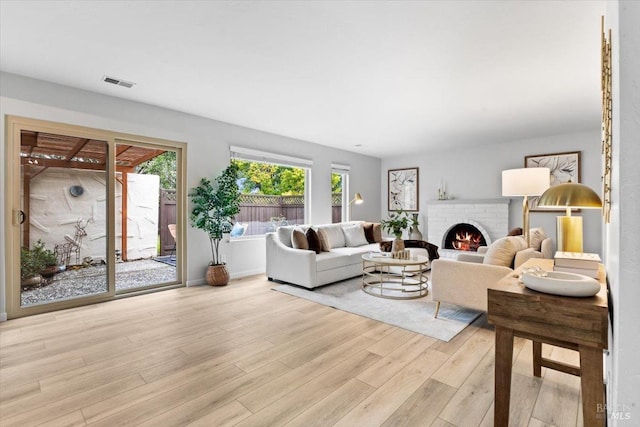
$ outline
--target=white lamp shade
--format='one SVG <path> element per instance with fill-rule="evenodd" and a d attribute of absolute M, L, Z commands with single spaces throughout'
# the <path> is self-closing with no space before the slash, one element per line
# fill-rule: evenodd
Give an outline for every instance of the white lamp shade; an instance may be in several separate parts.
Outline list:
<path fill-rule="evenodd" d="M 502 196 L 533 196 L 540 195 L 550 187 L 550 168 L 520 168 L 502 171 Z"/>

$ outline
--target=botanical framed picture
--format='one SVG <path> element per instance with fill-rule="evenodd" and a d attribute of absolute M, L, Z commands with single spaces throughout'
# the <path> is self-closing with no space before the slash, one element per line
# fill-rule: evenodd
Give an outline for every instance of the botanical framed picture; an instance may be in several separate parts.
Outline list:
<path fill-rule="evenodd" d="M 563 183 L 572 182 L 579 183 L 581 178 L 580 159 L 580 151 L 574 152 L 567 152 L 526 156 L 524 162 L 525 168 L 532 167 L 548 167 L 550 170 L 550 186 L 554 186 Z M 533 196 L 529 198 L 529 206 L 531 210 L 542 212 L 555 211 L 560 211 L 564 209 L 538 209 L 538 196 Z"/>
<path fill-rule="evenodd" d="M 419 168 L 415 167 L 416 168 L 395 169 L 388 170 L 388 210 L 391 211 L 401 209 L 404 211 L 418 211 L 419 207 Z"/>

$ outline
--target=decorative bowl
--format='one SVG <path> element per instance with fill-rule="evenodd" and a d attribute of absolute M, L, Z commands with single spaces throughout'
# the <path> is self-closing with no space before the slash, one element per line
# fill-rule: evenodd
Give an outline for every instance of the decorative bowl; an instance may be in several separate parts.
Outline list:
<path fill-rule="evenodd" d="M 576 297 L 589 297 L 598 293 L 601 288 L 600 283 L 594 279 L 583 275 L 564 272 L 549 271 L 549 272 L 524 272 L 521 279 L 525 286 L 530 289 L 540 292 L 557 295 Z"/>

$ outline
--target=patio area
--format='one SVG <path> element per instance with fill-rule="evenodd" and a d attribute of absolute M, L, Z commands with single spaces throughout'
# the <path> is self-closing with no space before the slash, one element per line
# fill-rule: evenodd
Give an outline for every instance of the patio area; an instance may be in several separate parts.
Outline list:
<path fill-rule="evenodd" d="M 65 271 L 58 274 L 47 284 L 34 287 L 24 288 L 21 293 L 21 306 L 28 306 L 102 293 L 106 291 L 106 265 L 97 265 L 79 269 Z M 116 291 L 139 288 L 158 284 L 175 282 L 176 278 L 176 267 L 167 263 L 166 257 L 161 257 L 162 261 L 157 261 L 153 259 L 146 259 L 127 262 L 120 262 L 116 264 Z"/>

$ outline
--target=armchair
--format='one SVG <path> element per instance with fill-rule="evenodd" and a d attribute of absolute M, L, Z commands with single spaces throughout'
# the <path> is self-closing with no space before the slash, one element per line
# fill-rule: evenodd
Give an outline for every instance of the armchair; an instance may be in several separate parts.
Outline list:
<path fill-rule="evenodd" d="M 552 258 L 554 253 L 553 248 L 553 240 L 545 237 L 540 243 L 540 250 L 526 247 L 526 241 L 520 236 L 509 236 L 497 240 L 488 247 L 480 247 L 477 253 L 458 254 L 457 260 L 434 260 L 431 265 L 431 288 L 432 300 L 437 303 L 434 317 L 437 317 L 441 302 L 454 304 L 483 311 L 487 311 L 487 289 L 530 258 Z"/>

